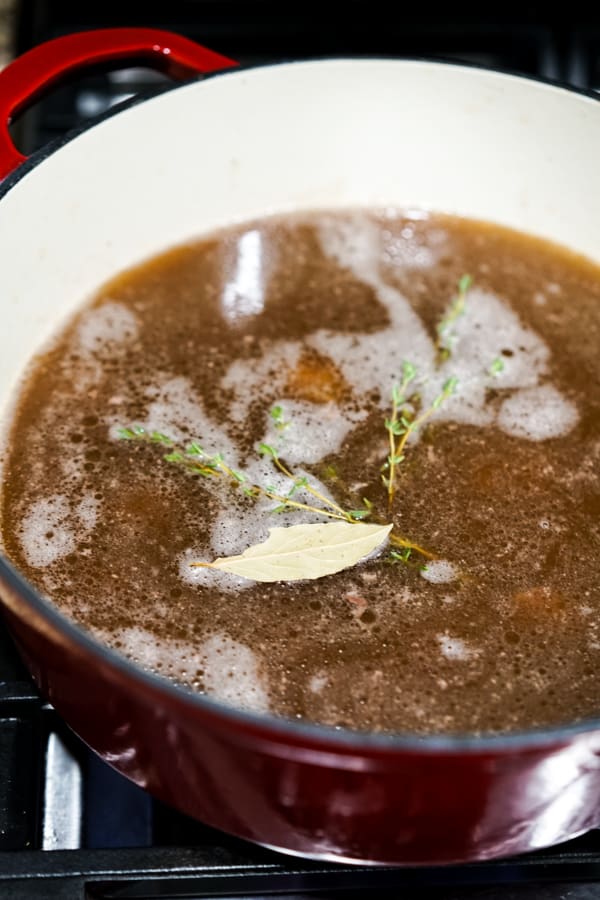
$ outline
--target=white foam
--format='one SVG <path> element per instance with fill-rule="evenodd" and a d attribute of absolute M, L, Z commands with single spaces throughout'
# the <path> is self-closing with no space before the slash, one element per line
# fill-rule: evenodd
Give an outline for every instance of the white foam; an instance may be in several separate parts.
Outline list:
<path fill-rule="evenodd" d="M 534 441 L 542 441 L 567 434 L 578 423 L 579 415 L 576 406 L 551 385 L 543 385 L 518 392 L 504 401 L 498 416 L 498 424 L 501 429 L 514 436 Z"/>
<path fill-rule="evenodd" d="M 457 571 L 455 567 L 451 562 L 444 560 L 434 560 L 427 563 L 420 573 L 423 578 L 429 582 L 436 584 L 443 584 L 451 582 L 455 580 L 457 576 Z"/>
<path fill-rule="evenodd" d="M 390 326 L 374 334 L 346 334 L 320 330 L 311 337 L 310 342 L 319 352 L 332 358 L 348 382 L 361 394 L 375 389 L 380 392 L 383 407 L 387 405 L 393 384 L 400 379 L 403 360 L 417 360 L 421 374 L 429 373 L 434 367 L 435 349 L 423 324 L 404 295 L 385 281 L 380 271 L 382 255 L 382 238 L 378 227 L 365 216 L 357 215 L 348 220 L 324 219 L 319 228 L 319 237 L 323 251 L 353 273 L 357 279 L 373 288 L 378 300 L 385 306 L 391 321 Z"/>
<path fill-rule="evenodd" d="M 319 330 L 310 340 L 319 351 L 332 357 L 348 381 L 361 393 L 377 388 L 384 406 L 388 405 L 391 385 L 398 380 L 403 359 L 412 361 L 418 367 L 422 405 L 426 408 L 442 390 L 445 381 L 452 376 L 458 379 L 457 390 L 431 418 L 481 426 L 492 425 L 496 419 L 496 410 L 485 401 L 489 387 L 499 391 L 535 388 L 547 372 L 549 349 L 537 334 L 523 324 L 517 314 L 500 297 L 475 287 L 468 292 L 465 312 L 452 324 L 452 353 L 447 361 L 436 367 L 435 346 L 405 297 L 386 282 L 381 274 L 382 238 L 375 224 L 358 214 L 349 221 L 325 220 L 319 231 L 323 251 L 373 289 L 390 316 L 391 325 L 372 335 L 348 335 Z M 544 386 L 531 395 L 525 393 L 521 399 L 508 398 L 502 406 L 498 420 L 500 427 L 528 440 L 542 440 L 567 432 L 577 421 L 577 409 L 554 389 Z M 503 368 L 491 375 L 490 368 L 496 360 L 501 360 Z"/>
<path fill-rule="evenodd" d="M 92 494 L 86 494 L 77 505 L 74 511 L 82 528 L 88 533 L 94 528 L 97 520 L 100 505 L 100 501 Z"/>
<path fill-rule="evenodd" d="M 115 346 L 129 342 L 137 336 L 139 329 L 137 320 L 133 312 L 127 307 L 122 304 L 114 302 L 108 302 L 99 307 L 95 307 L 83 313 L 79 321 L 77 336 L 79 348 L 86 353 L 95 354 L 106 349 L 114 350 Z"/>
<path fill-rule="evenodd" d="M 216 591 L 227 593 L 235 593 L 253 586 L 256 582 L 232 574 L 207 567 L 195 567 L 190 564 L 194 562 L 212 562 L 218 554 L 205 547 L 190 548 L 180 555 L 178 563 L 178 575 L 183 582 L 192 586 L 212 588 Z M 231 537 L 231 546 L 240 548 L 232 552 L 225 551 L 220 555 L 229 556 L 242 551 L 245 547 L 239 547 L 240 542 L 237 536 L 241 535 L 239 521 Z"/>
<path fill-rule="evenodd" d="M 467 661 L 477 655 L 477 651 L 467 645 L 465 641 L 459 638 L 450 636 L 446 631 L 445 633 L 436 635 L 443 656 L 451 660 Z"/>
<path fill-rule="evenodd" d="M 139 626 L 133 626 L 118 631 L 111 640 L 112 645 L 116 642 L 120 643 L 119 651 L 132 659 L 146 669 L 176 678 L 181 676 L 182 669 L 195 671 L 200 665 L 201 660 L 198 650 L 193 644 L 178 640 L 163 640 L 159 642 L 152 633 Z"/>
<path fill-rule="evenodd" d="M 232 639 L 224 633 L 218 633 L 201 643 L 169 638 L 160 639 L 142 627 L 136 626 L 119 630 L 115 635 L 96 630 L 97 636 L 113 645 L 120 643 L 119 651 L 146 669 L 183 683 L 193 684 L 202 679 L 206 693 L 222 701 L 243 708 L 266 712 L 269 707 L 268 692 L 264 676 L 260 673 L 256 657 L 249 647 Z"/>
<path fill-rule="evenodd" d="M 228 463 L 237 467 L 237 457 L 233 443 L 227 434 L 204 410 L 201 399 L 193 390 L 188 379 L 184 377 L 167 378 L 148 388 L 146 392 L 149 402 L 145 412 L 135 424 L 142 426 L 148 431 L 157 431 L 167 435 L 177 442 L 187 443 L 190 439 L 199 442 L 209 455 L 222 453 Z M 118 429 L 130 422 L 123 422 L 122 414 L 112 412 L 104 419 L 110 427 L 110 436 L 118 441 Z"/>
<path fill-rule="evenodd" d="M 30 507 L 21 524 L 19 538 L 28 563 L 37 568 L 44 568 L 72 552 L 76 546 L 76 535 L 70 524 L 71 512 L 67 498 L 63 495 L 57 494 L 52 496 L 38 500 Z"/>
<path fill-rule="evenodd" d="M 264 397 L 266 392 L 268 402 L 279 395 L 291 372 L 297 365 L 301 351 L 301 344 L 296 341 L 276 341 L 267 346 L 259 358 L 255 358 L 234 360 L 223 377 L 221 385 L 225 391 L 232 391 L 233 396 L 229 409 L 233 421 L 245 421 L 248 413 L 248 398 Z"/>
<path fill-rule="evenodd" d="M 409 222 L 403 227 L 399 233 L 385 229 L 381 232 L 382 242 L 382 260 L 391 265 L 412 269 L 427 269 L 433 267 L 438 261 L 442 251 L 447 242 L 447 233 L 441 229 L 429 229 L 425 234 L 419 233 L 413 224 Z"/>
<path fill-rule="evenodd" d="M 328 682 L 328 677 L 324 672 L 320 672 L 311 676 L 309 680 L 309 690 L 313 693 L 318 694 L 322 692 Z"/>
<path fill-rule="evenodd" d="M 493 424 L 496 411 L 486 403 L 486 392 L 490 387 L 496 390 L 515 389 L 534 385 L 546 370 L 549 351 L 544 342 L 532 331 L 524 326 L 514 311 L 498 297 L 491 293 L 473 288 L 468 292 L 465 311 L 455 322 L 451 332 L 453 336 L 451 357 L 436 370 L 431 372 L 421 392 L 425 406 L 429 405 L 441 391 L 446 380 L 453 375 L 459 380 L 456 392 L 445 401 L 433 418 L 481 426 Z M 495 360 L 501 360 L 503 368 L 495 375 L 490 374 L 490 367 Z"/>
<path fill-rule="evenodd" d="M 37 500 L 32 504 L 23 518 L 19 531 L 20 542 L 29 564 L 37 568 L 44 568 L 76 550 L 77 540 L 91 532 L 96 524 L 100 503 L 91 493 L 87 493 L 73 508 L 65 495 L 57 494 Z"/>
<path fill-rule="evenodd" d="M 235 706 L 239 708 L 257 711 L 269 711 L 269 697 L 264 675 L 260 673 L 257 657 L 248 646 L 237 641 L 222 633 L 217 633 L 207 640 L 200 647 L 204 672 L 203 678 L 206 692 L 218 700 Z"/>
<path fill-rule="evenodd" d="M 282 430 L 278 430 L 271 416 L 267 412 L 266 419 L 266 431 L 263 439 L 266 443 L 276 447 L 280 455 L 292 466 L 302 463 L 309 464 L 317 463 L 329 454 L 338 452 L 347 436 L 359 421 L 363 421 L 367 414 L 366 410 L 361 411 L 341 409 L 336 403 L 315 404 L 309 402 L 280 399 L 276 404 L 281 406 L 283 421 L 289 424 Z"/>

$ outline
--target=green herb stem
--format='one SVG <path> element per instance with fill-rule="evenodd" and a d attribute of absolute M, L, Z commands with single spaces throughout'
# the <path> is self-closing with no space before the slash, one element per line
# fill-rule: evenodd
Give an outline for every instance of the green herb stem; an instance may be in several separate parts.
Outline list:
<path fill-rule="evenodd" d="M 437 327 L 437 334 L 436 347 L 438 355 L 438 360 L 443 361 L 448 358 L 451 354 L 455 338 L 452 327 L 458 318 L 464 314 L 466 306 L 466 301 L 468 292 L 472 286 L 473 280 L 470 275 L 465 274 L 460 279 L 457 286 L 457 294 L 450 304 L 445 315 L 439 323 Z"/>

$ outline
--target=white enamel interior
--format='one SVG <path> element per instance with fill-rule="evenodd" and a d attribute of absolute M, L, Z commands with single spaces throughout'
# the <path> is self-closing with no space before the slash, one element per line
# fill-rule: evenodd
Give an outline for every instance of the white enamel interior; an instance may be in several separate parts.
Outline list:
<path fill-rule="evenodd" d="M 3 324 L 0 339 L 0 410 L 4 408 L 26 363 L 73 309 L 110 276 L 156 252 L 220 226 L 272 212 L 327 207 L 370 206 L 424 207 L 499 222 L 558 241 L 600 262 L 600 105 L 593 99 L 531 81 L 470 68 L 422 62 L 373 60 L 341 60 L 290 64 L 231 73 L 177 89 L 111 117 L 70 142 L 20 180 L 0 202 L 0 246 Z"/>

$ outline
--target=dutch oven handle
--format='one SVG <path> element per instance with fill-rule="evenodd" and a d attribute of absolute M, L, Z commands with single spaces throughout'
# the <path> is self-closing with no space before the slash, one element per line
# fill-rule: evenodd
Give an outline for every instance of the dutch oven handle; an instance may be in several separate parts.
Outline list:
<path fill-rule="evenodd" d="M 161 70 L 176 80 L 184 80 L 200 74 L 236 66 L 236 62 L 179 35 L 166 31 L 147 28 L 114 28 L 71 34 L 40 44 L 22 55 L 0 72 L 0 181 L 27 159 L 13 144 L 8 128 L 11 118 L 28 106 L 66 76 L 83 69 L 102 63 L 144 64 Z"/>

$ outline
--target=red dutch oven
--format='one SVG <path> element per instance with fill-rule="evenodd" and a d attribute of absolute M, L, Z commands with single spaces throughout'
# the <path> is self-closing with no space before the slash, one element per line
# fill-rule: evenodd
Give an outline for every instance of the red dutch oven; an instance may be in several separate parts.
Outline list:
<path fill-rule="evenodd" d="M 26 363 L 89 294 L 114 274 L 154 253 L 218 227 L 264 215 L 302 209 L 367 206 L 422 207 L 493 221 L 555 240 L 600 262 L 600 107 L 593 97 L 546 83 L 464 66 L 405 60 L 327 60 L 238 69 L 232 61 L 177 36 L 144 28 L 74 34 L 34 49 L 0 73 L 0 243 L 3 326 L 0 341 L 0 408 L 4 427 Z M 494 737 L 373 735 L 246 713 L 185 691 L 144 671 L 88 636 L 44 600 L 6 560 L 0 559 L 0 592 L 8 625 L 41 691 L 76 732 L 109 764 L 157 797 L 221 830 L 287 852 L 330 860 L 402 864 L 449 863 L 512 854 L 560 841 L 600 824 L 600 721 Z M 218 77 L 190 81 L 141 103 L 133 102 L 26 160 L 14 149 L 7 128 L 8 120 L 52 83 L 75 68 L 108 61 L 155 64 L 179 79 L 222 70 Z"/>

